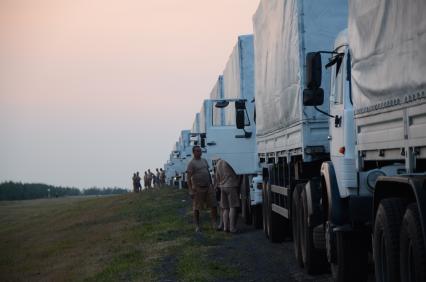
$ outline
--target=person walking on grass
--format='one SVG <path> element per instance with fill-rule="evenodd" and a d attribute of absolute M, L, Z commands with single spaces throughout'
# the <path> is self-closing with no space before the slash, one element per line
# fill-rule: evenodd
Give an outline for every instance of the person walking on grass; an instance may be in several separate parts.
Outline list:
<path fill-rule="evenodd" d="M 215 196 L 215 192 L 213 188 L 207 161 L 201 157 L 202 154 L 200 146 L 194 146 L 192 149 L 193 155 L 193 159 L 189 162 L 187 167 L 188 181 L 188 188 L 190 196 L 193 200 L 193 215 L 196 232 L 200 232 L 200 222 L 199 215 L 205 204 L 210 210 L 211 224 L 214 230 L 217 228 L 216 222 L 217 218 L 217 202 Z"/>
<path fill-rule="evenodd" d="M 221 191 L 220 206 L 222 209 L 223 230 L 227 232 L 235 233 L 239 232 L 236 227 L 237 219 L 237 209 L 240 205 L 240 202 L 238 192 L 240 184 L 240 177 L 236 175 L 233 169 L 225 160 L 219 159 L 216 165 L 216 171 L 215 178 L 217 182 L 217 185 Z"/>
<path fill-rule="evenodd" d="M 145 189 L 148 189 L 148 175 L 146 170 L 144 173 L 144 185 Z"/>
<path fill-rule="evenodd" d="M 136 175 L 135 179 L 136 183 L 136 192 L 138 192 L 142 191 L 142 187 L 140 181 L 141 183 L 141 178 L 139 174 L 139 172 L 137 172 Z"/>
<path fill-rule="evenodd" d="M 165 172 L 161 167 L 160 169 L 160 183 L 162 186 L 165 185 Z"/>
<path fill-rule="evenodd" d="M 137 191 L 137 186 L 136 177 L 136 173 L 134 173 L 132 178 L 133 186 L 133 192 L 136 193 Z"/>
<path fill-rule="evenodd" d="M 149 170 L 151 169 L 148 169 L 148 174 L 147 172 L 148 178 L 147 177 L 148 188 L 150 188 L 152 187 L 152 182 L 154 174 Z"/>
<path fill-rule="evenodd" d="M 156 185 L 155 186 L 159 188 L 160 188 L 161 185 L 160 180 L 160 172 L 158 168 L 156 168 L 155 180 Z"/>

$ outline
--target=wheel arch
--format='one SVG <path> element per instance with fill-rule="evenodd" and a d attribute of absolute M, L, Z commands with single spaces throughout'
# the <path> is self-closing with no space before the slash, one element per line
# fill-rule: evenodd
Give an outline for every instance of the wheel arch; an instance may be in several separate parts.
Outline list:
<path fill-rule="evenodd" d="M 321 167 L 321 184 L 323 203 L 322 202 L 324 215 L 329 219 L 330 219 L 333 224 L 342 225 L 348 222 L 348 208 L 347 199 L 345 198 L 341 199 L 339 191 L 333 163 L 330 161 L 323 163 Z"/>

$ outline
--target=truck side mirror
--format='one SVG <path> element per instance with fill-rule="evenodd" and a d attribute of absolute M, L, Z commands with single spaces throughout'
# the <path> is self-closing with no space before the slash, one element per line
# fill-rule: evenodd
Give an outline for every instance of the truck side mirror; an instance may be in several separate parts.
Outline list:
<path fill-rule="evenodd" d="M 215 107 L 218 108 L 224 108 L 228 106 L 229 105 L 229 101 L 223 100 L 224 101 L 219 101 L 215 103 Z"/>
<path fill-rule="evenodd" d="M 244 129 L 245 125 L 245 108 L 246 110 L 245 101 L 243 100 L 237 100 L 239 101 L 235 101 L 236 115 L 236 125 L 237 129 Z"/>
<path fill-rule="evenodd" d="M 306 87 L 309 89 L 316 89 L 320 87 L 321 86 L 322 72 L 322 67 L 321 56 L 319 52 L 309 52 L 306 56 Z"/>
<path fill-rule="evenodd" d="M 205 148 L 206 146 L 205 142 L 205 138 L 201 138 L 200 142 L 201 141 L 200 147 L 202 148 Z"/>
<path fill-rule="evenodd" d="M 236 110 L 236 125 L 237 129 L 244 129 L 245 121 L 245 115 L 244 110 Z"/>
<path fill-rule="evenodd" d="M 303 105 L 306 106 L 318 106 L 323 104 L 324 100 L 324 92 L 322 88 L 319 88 L 315 89 L 304 89 L 303 94 Z"/>

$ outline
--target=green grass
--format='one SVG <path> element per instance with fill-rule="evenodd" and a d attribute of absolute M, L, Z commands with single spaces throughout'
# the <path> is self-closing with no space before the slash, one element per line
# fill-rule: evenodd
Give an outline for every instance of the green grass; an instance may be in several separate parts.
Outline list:
<path fill-rule="evenodd" d="M 163 279 L 178 281 L 211 281 L 218 278 L 231 279 L 239 275 L 239 270 L 223 265 L 211 255 L 216 247 L 224 240 L 229 239 L 229 235 L 209 229 L 209 221 L 207 213 L 202 213 L 203 231 L 200 235 L 195 233 L 191 218 L 190 203 L 185 190 L 178 190 L 170 188 L 164 188 L 160 190 L 116 196 L 35 200 L 10 202 L 0 202 L 0 281 L 58 281 L 115 281 L 119 280 L 144 281 L 157 281 Z"/>

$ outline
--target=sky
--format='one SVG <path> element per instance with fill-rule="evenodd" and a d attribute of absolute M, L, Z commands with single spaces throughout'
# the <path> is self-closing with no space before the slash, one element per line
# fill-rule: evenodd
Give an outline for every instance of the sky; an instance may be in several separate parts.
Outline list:
<path fill-rule="evenodd" d="M 218 76 L 222 73 L 239 35 L 252 33 L 252 17 L 258 6 L 259 0 L 65 0 L 0 0 L 0 181 L 16 181 L 82 188 L 97 187 L 131 187 L 131 177 L 134 172 L 163 167 L 181 130 L 191 128 L 196 113 L 201 108 L 202 100 L 208 97 Z"/>

